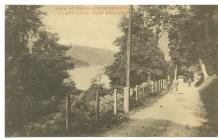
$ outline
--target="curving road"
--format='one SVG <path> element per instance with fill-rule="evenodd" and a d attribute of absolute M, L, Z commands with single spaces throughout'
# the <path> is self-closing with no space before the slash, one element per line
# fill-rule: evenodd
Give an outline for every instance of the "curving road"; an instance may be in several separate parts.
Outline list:
<path fill-rule="evenodd" d="M 180 83 L 177 93 L 171 94 L 167 94 L 162 98 L 160 99 L 154 104 L 148 108 L 144 108 L 139 110 L 132 115 L 130 112 L 129 121 L 100 135 L 101 136 L 159 136 L 199 136 L 199 129 L 203 123 L 203 122 L 208 121 L 204 117 L 204 108 L 202 103 L 197 89 L 193 86 L 189 87 L 187 83 Z"/>

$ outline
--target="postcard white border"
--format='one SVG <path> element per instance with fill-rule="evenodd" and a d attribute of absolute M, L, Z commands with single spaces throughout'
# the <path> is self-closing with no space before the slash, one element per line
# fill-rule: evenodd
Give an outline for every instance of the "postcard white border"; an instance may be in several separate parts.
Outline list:
<path fill-rule="evenodd" d="M 21 5 L 31 4 L 44 5 L 76 5 L 122 5 L 135 4 L 133 5 L 142 4 L 147 5 L 158 4 L 179 5 L 191 5 L 189 4 L 196 5 L 201 4 L 218 5 L 218 1 L 212 0 L 158 0 L 112 0 L 108 1 L 98 0 L 1 0 L 0 3 L 0 50 L 0 77 L 0 93 L 1 91 L 0 98 L 0 107 L 1 111 L 0 120 L 0 138 L 4 139 L 5 137 L 5 121 L 4 123 L 5 115 L 5 74 L 4 76 L 5 70 L 5 20 L 4 22 L 5 12 L 4 14 L 5 5 L 14 5 L 12 4 Z M 93 140 L 99 139 L 104 140 L 123 140 L 138 139 L 142 140 L 147 139 L 160 140 L 158 139 L 167 140 L 175 139 L 182 140 L 187 140 L 208 139 L 218 139 L 218 138 L 214 137 L 213 138 L 203 137 L 136 137 L 96 137 L 63 137 L 55 137 L 49 138 L 48 136 L 42 139 L 45 139 L 51 140 L 54 139 L 66 139 L 73 140 L 71 139 L 82 140 L 86 139 Z M 42 136 L 37 138 L 10 138 L 11 140 L 16 139 L 28 139 L 26 140 L 32 139 L 41 140 Z"/>

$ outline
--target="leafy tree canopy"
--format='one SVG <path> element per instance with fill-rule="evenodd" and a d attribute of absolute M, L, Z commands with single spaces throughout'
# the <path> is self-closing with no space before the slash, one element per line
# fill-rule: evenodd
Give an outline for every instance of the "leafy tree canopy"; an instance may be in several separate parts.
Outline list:
<path fill-rule="evenodd" d="M 150 75 L 153 80 L 160 78 L 165 76 L 167 69 L 167 63 L 164 58 L 164 54 L 157 45 L 156 42 L 157 38 L 155 29 L 156 24 L 150 24 L 152 20 L 154 23 L 156 19 L 152 19 L 152 17 L 154 15 L 146 15 L 147 11 L 144 11 L 140 8 L 135 8 L 133 14 L 132 25 L 132 29 L 131 60 L 131 86 L 135 86 L 136 84 L 140 84 L 146 81 L 149 75 Z M 126 74 L 126 54 L 128 23 L 128 18 L 124 16 L 121 20 L 119 27 L 124 34 L 123 36 L 117 38 L 114 42 L 115 45 L 119 47 L 120 51 L 115 54 L 115 63 L 110 66 L 106 68 L 106 73 L 109 77 L 111 81 L 112 86 L 116 86 L 121 87 L 125 86 Z M 148 17 L 150 18 L 148 21 Z M 159 32 L 158 35 L 159 38 Z"/>

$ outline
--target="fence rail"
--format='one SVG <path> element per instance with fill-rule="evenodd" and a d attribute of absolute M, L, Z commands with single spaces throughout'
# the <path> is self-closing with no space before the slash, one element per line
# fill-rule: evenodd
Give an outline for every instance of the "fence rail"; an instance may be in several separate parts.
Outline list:
<path fill-rule="evenodd" d="M 149 96 L 156 95 L 156 94 L 167 90 L 169 86 L 168 83 L 169 82 L 165 79 L 158 79 L 160 80 L 151 81 L 153 80 L 148 80 L 139 85 L 137 85 L 133 88 L 130 88 L 129 102 L 128 107 L 133 101 L 136 103 L 143 100 L 147 98 L 149 98 Z M 123 107 L 123 111 L 124 109 L 125 104 L 124 101 L 124 89 L 121 89 L 115 88 L 110 92 L 114 92 L 111 94 L 107 96 L 111 96 L 107 98 L 99 96 L 99 91 L 96 91 L 96 97 L 94 103 L 95 112 L 96 122 L 98 122 L 101 114 L 100 111 L 105 105 L 100 102 L 102 102 L 108 99 L 110 102 L 111 113 L 116 117 L 119 112 L 120 114 L 121 108 L 121 104 Z M 69 118 L 71 111 L 69 111 L 69 102 L 71 100 L 67 99 L 70 97 L 66 98 L 66 129 L 69 129 Z M 70 108 L 71 110 L 74 108 Z"/>

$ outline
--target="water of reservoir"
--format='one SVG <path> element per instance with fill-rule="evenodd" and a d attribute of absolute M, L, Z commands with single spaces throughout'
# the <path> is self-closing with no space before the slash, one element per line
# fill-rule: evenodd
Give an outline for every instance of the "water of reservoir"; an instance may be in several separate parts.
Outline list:
<path fill-rule="evenodd" d="M 96 78 L 97 74 L 102 73 L 104 73 L 104 67 L 102 66 L 88 66 L 90 67 L 86 67 L 76 68 L 71 71 L 70 72 L 71 79 L 75 82 L 77 88 L 82 90 L 86 90 L 90 87 L 92 79 L 95 78 Z M 109 88 L 110 86 L 110 81 L 108 77 L 109 76 L 103 75 L 102 75 L 101 79 L 101 83 L 103 83 L 106 88 Z"/>

